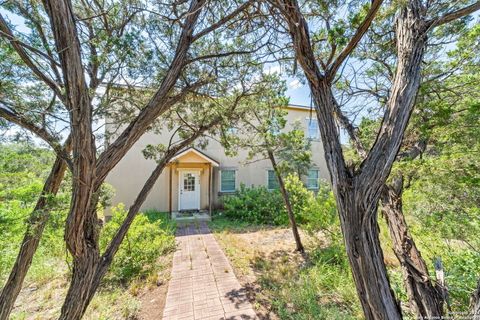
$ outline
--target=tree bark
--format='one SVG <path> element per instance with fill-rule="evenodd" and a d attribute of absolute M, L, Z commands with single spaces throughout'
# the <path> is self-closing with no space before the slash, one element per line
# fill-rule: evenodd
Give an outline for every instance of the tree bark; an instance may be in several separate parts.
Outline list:
<path fill-rule="evenodd" d="M 80 319 L 86 307 L 85 299 L 89 291 L 96 266 L 100 258 L 98 244 L 99 223 L 96 213 L 97 197 L 94 197 L 96 176 L 96 150 L 94 137 L 92 129 L 92 105 L 84 73 L 79 39 L 77 34 L 76 25 L 71 2 L 67 0 L 44 0 L 44 5 L 50 21 L 63 75 L 66 93 L 66 106 L 70 113 L 70 121 L 73 157 L 72 186 L 72 196 L 70 209 L 66 220 L 65 239 L 67 247 L 73 258 L 73 272 L 69 289 L 62 307 L 60 319 Z"/>
<path fill-rule="evenodd" d="M 423 319 L 440 318 L 443 313 L 443 304 L 445 300 L 446 289 L 441 286 L 438 282 L 434 285 L 431 280 L 425 262 L 408 230 L 402 207 L 403 177 L 400 176 L 395 179 L 392 186 L 385 184 L 381 197 L 382 203 L 382 213 L 386 220 L 393 246 L 394 251 L 401 265 L 404 282 L 411 308 L 417 315 L 418 317 Z M 337 117 L 340 123 L 347 132 L 359 155 L 364 158 L 367 153 L 362 143 L 357 135 L 353 126 L 350 122 L 343 114 L 337 104 Z M 424 152 L 427 143 L 424 139 L 420 139 L 410 150 L 398 155 L 396 159 L 406 157 L 410 159 L 414 159 Z"/>
<path fill-rule="evenodd" d="M 105 251 L 99 259 L 96 259 L 95 264 L 90 267 L 94 270 L 92 275 L 89 272 L 87 280 L 90 286 L 83 286 L 83 294 L 84 306 L 81 312 L 82 316 L 86 310 L 107 271 L 113 261 L 113 259 L 129 229 L 140 209 L 165 167 L 174 156 L 181 150 L 193 142 L 209 128 L 219 123 L 222 119 L 221 117 L 213 120 L 208 126 L 202 127 L 188 138 L 169 150 L 167 152 L 159 162 L 146 181 L 134 202 L 130 207 L 126 217 L 119 228 Z"/>
<path fill-rule="evenodd" d="M 476 289 L 472 295 L 471 300 L 471 310 L 472 320 L 480 320 L 480 281 L 479 279 Z"/>
<path fill-rule="evenodd" d="M 397 177 L 391 187 L 386 185 L 382 193 L 382 212 L 386 220 L 393 246 L 394 252 L 400 262 L 402 271 L 403 279 L 411 307 L 418 317 L 425 319 L 439 318 L 443 315 L 444 293 L 444 289 L 437 285 L 433 284 L 429 275 L 427 266 L 408 230 L 402 208 L 402 198 L 403 182 L 401 177 Z"/>
<path fill-rule="evenodd" d="M 337 189 L 338 198 L 337 203 L 346 249 L 350 264 L 359 299 L 361 303 L 366 319 L 402 319 L 400 307 L 393 294 L 387 273 L 382 250 L 379 239 L 379 230 L 377 222 L 377 206 L 367 208 L 363 206 L 362 197 L 358 190 L 354 187 L 355 183 L 350 188 L 344 189 L 342 193 L 338 193 Z"/>
<path fill-rule="evenodd" d="M 418 0 L 410 0 L 401 10 L 396 22 L 396 38 L 398 57 L 397 69 L 383 121 L 375 142 L 358 170 L 354 171 L 347 168 L 343 154 L 335 121 L 336 102 L 332 92 L 331 81 L 335 75 L 321 73 L 310 42 L 308 26 L 300 11 L 297 1 L 293 0 L 276 1 L 286 21 L 292 38 L 297 60 L 304 71 L 310 87 L 319 124 L 327 164 L 330 174 L 332 187 L 335 195 L 347 252 L 359 298 L 366 318 L 371 319 L 402 319 L 401 310 L 391 289 L 378 237 L 377 212 L 381 191 L 390 173 L 393 163 L 398 152 L 414 105 L 414 100 L 419 88 L 421 64 L 427 41 L 427 26 L 424 22 L 422 6 Z"/>
<path fill-rule="evenodd" d="M 31 214 L 27 224 L 27 228 L 17 258 L 3 289 L 0 295 L 0 320 L 4 320 L 8 319 L 17 297 L 22 287 L 23 282 L 32 262 L 35 253 L 37 249 L 42 235 L 49 217 L 50 210 L 48 196 L 56 196 L 64 176 L 67 166 L 64 160 L 58 155 L 45 183 L 41 194 L 34 209 Z"/>
<path fill-rule="evenodd" d="M 168 96 L 183 68 L 192 39 L 192 35 L 205 0 L 196 0 L 191 2 L 172 64 L 158 91 L 138 116 L 121 135 L 96 161 L 95 148 L 91 125 L 92 109 L 85 80 L 81 68 L 80 49 L 70 0 L 51 0 L 45 2 L 50 18 L 57 46 L 67 46 L 58 50 L 63 72 L 66 77 L 65 83 L 69 94 L 69 105 L 72 112 L 72 130 L 74 159 L 72 204 L 67 221 L 65 236 L 67 246 L 73 257 L 73 272 L 70 286 L 61 311 L 60 319 L 76 320 L 82 317 L 97 287 L 97 271 L 102 262 L 98 246 L 98 221 L 96 213 L 97 200 L 95 195 L 109 172 L 136 141 L 152 122 L 176 100 Z"/>
<path fill-rule="evenodd" d="M 166 158 L 161 161 L 152 172 L 133 203 L 130 207 L 125 219 L 113 238 L 102 257 L 99 263 L 96 267 L 95 274 L 92 280 L 92 284 L 88 292 L 86 299 L 86 307 L 90 303 L 94 296 L 96 291 L 100 285 L 102 280 L 111 264 L 115 255 L 135 218 L 145 200 L 163 171 L 170 158 Z"/>
<path fill-rule="evenodd" d="M 284 200 L 291 226 L 296 245 L 296 250 L 302 254 L 305 252 L 298 229 L 296 222 L 295 216 L 291 204 L 288 192 L 287 191 L 283 179 L 276 162 L 274 155 L 272 151 L 268 150 L 267 152 L 273 168 L 278 180 L 281 193 Z"/>

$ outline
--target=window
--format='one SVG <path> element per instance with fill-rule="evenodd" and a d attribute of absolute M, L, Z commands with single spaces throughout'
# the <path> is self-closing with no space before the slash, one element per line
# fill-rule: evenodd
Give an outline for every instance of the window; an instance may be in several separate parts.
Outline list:
<path fill-rule="evenodd" d="M 279 135 L 280 133 L 281 125 L 278 120 L 277 118 L 272 118 L 271 121 L 269 130 L 272 135 Z"/>
<path fill-rule="evenodd" d="M 236 174 L 235 170 L 221 170 L 221 182 L 220 191 L 223 192 L 234 192 L 236 189 Z"/>
<path fill-rule="evenodd" d="M 226 133 L 230 135 L 236 135 L 238 131 L 238 129 L 234 127 L 230 127 L 226 129 Z"/>
<path fill-rule="evenodd" d="M 307 129 L 307 138 L 312 139 L 319 139 L 320 137 L 319 129 L 318 124 L 318 120 L 314 118 L 308 118 L 306 119 Z"/>
<path fill-rule="evenodd" d="M 267 183 L 267 189 L 271 190 L 278 189 L 279 189 L 279 185 L 277 177 L 274 170 L 268 170 Z"/>
<path fill-rule="evenodd" d="M 308 189 L 318 189 L 319 187 L 319 170 L 313 169 L 309 170 L 308 169 L 307 178 L 307 182 L 306 184 Z"/>

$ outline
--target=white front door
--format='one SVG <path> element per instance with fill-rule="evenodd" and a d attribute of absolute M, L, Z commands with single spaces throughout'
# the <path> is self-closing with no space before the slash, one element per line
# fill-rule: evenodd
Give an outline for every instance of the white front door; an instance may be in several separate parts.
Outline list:
<path fill-rule="evenodd" d="M 179 177 L 180 178 L 179 185 L 179 210 L 200 210 L 200 181 L 199 172 L 195 171 L 181 171 Z"/>

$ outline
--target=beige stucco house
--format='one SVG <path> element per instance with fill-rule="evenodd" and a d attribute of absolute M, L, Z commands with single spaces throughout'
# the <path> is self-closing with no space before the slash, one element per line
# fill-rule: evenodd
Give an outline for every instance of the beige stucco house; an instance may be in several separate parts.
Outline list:
<path fill-rule="evenodd" d="M 247 186 L 264 186 L 270 189 L 277 188 L 277 183 L 270 162 L 266 160 L 247 163 L 247 152 L 239 149 L 237 157 L 230 157 L 226 155 L 224 149 L 219 142 L 211 138 L 205 150 L 189 148 L 178 153 L 164 170 L 143 205 L 142 210 L 151 209 L 173 213 L 185 210 L 197 210 L 209 213 L 222 205 L 222 196 L 234 193 L 243 184 Z M 119 163 L 109 174 L 106 181 L 114 187 L 116 192 L 111 204 L 124 203 L 127 207 L 132 204 L 138 193 L 155 166 L 155 162 L 144 158 L 142 151 L 148 144 L 167 144 L 171 135 L 170 131 L 160 134 L 148 133 L 144 134 Z M 320 179 L 328 180 L 328 173 L 316 118 L 308 106 L 288 105 L 287 110 L 287 124 L 285 129 L 289 130 L 296 121 L 301 123 L 305 131 L 305 136 L 311 140 L 312 156 L 312 165 L 307 176 L 302 178 L 308 188 L 313 189 L 318 188 Z"/>

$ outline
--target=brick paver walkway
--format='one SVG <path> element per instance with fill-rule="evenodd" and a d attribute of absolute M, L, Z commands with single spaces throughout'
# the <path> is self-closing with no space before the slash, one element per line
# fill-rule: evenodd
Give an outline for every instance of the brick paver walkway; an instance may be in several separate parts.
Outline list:
<path fill-rule="evenodd" d="M 192 225 L 179 228 L 177 232 L 177 250 L 174 255 L 172 269 L 163 317 L 164 320 L 197 319 L 219 320 L 258 319 L 250 303 L 247 298 L 246 291 L 240 284 L 233 272 L 232 267 L 205 223 L 198 226 Z"/>

